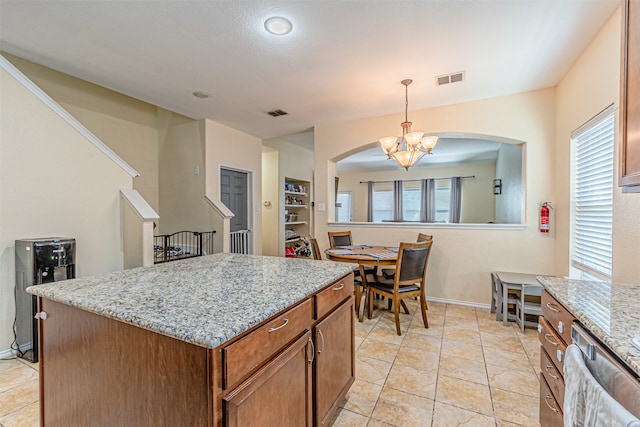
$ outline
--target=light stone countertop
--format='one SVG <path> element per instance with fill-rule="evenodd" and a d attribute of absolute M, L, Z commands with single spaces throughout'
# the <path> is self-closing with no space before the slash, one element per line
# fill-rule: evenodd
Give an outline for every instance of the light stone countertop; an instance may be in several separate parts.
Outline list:
<path fill-rule="evenodd" d="M 127 270 L 29 287 L 29 293 L 207 348 L 214 348 L 310 295 L 351 272 L 354 264 L 326 261 L 221 253 Z"/>
<path fill-rule="evenodd" d="M 622 284 L 560 278 L 556 277 L 538 276 L 538 280 L 545 288 L 551 294 L 575 316 L 579 322 L 591 332 L 640 377 L 640 352 L 629 343 L 629 339 L 640 333 L 640 285 Z"/>

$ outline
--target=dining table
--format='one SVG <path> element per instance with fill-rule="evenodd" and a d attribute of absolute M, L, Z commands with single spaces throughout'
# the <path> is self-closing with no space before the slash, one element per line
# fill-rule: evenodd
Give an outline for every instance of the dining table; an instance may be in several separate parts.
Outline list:
<path fill-rule="evenodd" d="M 358 320 L 362 323 L 365 309 L 361 307 L 362 295 L 367 293 L 367 281 L 365 271 L 365 267 L 372 267 L 395 266 L 397 261 L 398 247 L 388 246 L 366 245 L 354 245 L 350 246 L 342 246 L 326 249 L 325 252 L 326 258 L 333 261 L 354 263 L 359 265 L 359 270 L 362 282 L 362 291 L 359 286 L 355 286 L 356 309 L 358 313 Z"/>

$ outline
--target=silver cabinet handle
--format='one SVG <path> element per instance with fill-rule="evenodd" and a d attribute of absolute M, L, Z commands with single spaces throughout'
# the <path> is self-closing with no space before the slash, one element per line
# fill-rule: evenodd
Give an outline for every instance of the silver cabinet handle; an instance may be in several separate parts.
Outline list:
<path fill-rule="evenodd" d="M 545 368 L 545 369 L 549 374 L 550 376 L 556 380 L 560 379 L 559 378 L 558 376 L 554 375 L 553 371 L 551 371 L 549 370 L 553 367 L 551 365 L 547 365 Z"/>
<path fill-rule="evenodd" d="M 548 303 L 546 304 L 547 308 L 548 308 L 553 311 L 559 313 L 560 311 L 555 304 L 551 303 Z"/>
<path fill-rule="evenodd" d="M 344 286 L 345 286 L 343 282 L 337 287 L 332 288 L 332 290 L 337 291 L 338 291 L 344 288 Z"/>
<path fill-rule="evenodd" d="M 550 340 L 549 338 L 553 336 L 552 334 L 548 333 L 544 335 L 546 341 L 548 342 L 554 346 L 558 346 L 558 343 L 555 341 Z"/>
<path fill-rule="evenodd" d="M 555 413 L 558 413 L 558 409 L 554 407 L 552 407 L 549 403 L 549 399 L 551 399 L 551 397 L 550 395 L 546 395 L 545 398 L 545 402 L 548 407 Z"/>
<path fill-rule="evenodd" d="M 308 363 L 311 364 L 313 363 L 315 356 L 315 347 L 312 339 L 311 336 L 309 336 L 308 341 L 311 345 L 312 349 L 311 353 L 311 357 L 312 358 L 308 359 Z"/>
<path fill-rule="evenodd" d="M 286 319 L 284 319 L 284 323 L 280 326 L 271 328 L 267 331 L 270 333 L 276 331 L 283 328 L 288 324 L 289 320 L 288 318 Z"/>
<path fill-rule="evenodd" d="M 35 319 L 46 320 L 48 316 L 46 312 L 42 311 L 35 314 L 34 317 Z"/>
<path fill-rule="evenodd" d="M 319 356 L 325 348 L 325 343 L 323 334 L 321 330 L 319 329 L 318 328 L 318 333 L 320 336 L 322 343 L 322 347 L 321 351 L 319 348 L 318 353 Z"/>

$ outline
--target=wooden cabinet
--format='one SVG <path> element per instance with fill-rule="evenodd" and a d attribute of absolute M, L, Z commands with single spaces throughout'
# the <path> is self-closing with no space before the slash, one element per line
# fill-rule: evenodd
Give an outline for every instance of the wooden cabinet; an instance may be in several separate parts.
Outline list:
<path fill-rule="evenodd" d="M 222 388 L 225 390 L 229 389 L 262 365 L 277 352 L 298 336 L 308 330 L 313 319 L 313 305 L 311 299 L 307 300 L 277 316 L 241 339 L 229 345 L 222 348 L 222 356 L 223 369 Z"/>
<path fill-rule="evenodd" d="M 539 318 L 539 325 L 538 329 L 541 346 L 540 355 L 540 423 L 542 427 L 563 426 L 562 406 L 564 401 L 564 383 L 563 372 L 566 349 L 571 340 L 571 326 L 575 318 L 567 309 L 544 289 L 541 300 L 543 316 Z"/>
<path fill-rule="evenodd" d="M 619 166 L 619 186 L 623 187 L 623 192 L 640 192 L 640 0 L 624 0 L 623 5 L 622 48 L 620 112 L 620 143 Z"/>
<path fill-rule="evenodd" d="M 349 300 L 343 304 L 339 308 L 316 325 L 313 333 L 316 350 L 315 362 L 316 366 L 315 396 L 316 406 L 316 426 L 326 426 L 330 424 L 332 417 L 355 378 L 354 330 L 354 314 L 353 295 Z"/>
<path fill-rule="evenodd" d="M 288 347 L 275 358 L 230 393 L 224 397 L 225 424 L 229 427 L 267 426 L 311 427 L 313 422 L 312 389 L 312 372 L 313 352 L 310 340 L 310 331 L 306 333 Z"/>
<path fill-rule="evenodd" d="M 283 334 L 279 339 L 277 334 L 271 337 L 269 333 L 278 333 L 291 326 L 289 334 L 297 334 L 306 320 L 306 328 L 302 337 L 279 352 L 275 358 L 259 369 L 246 380 L 225 395 L 224 400 L 225 426 L 311 426 L 314 412 L 316 426 L 328 425 L 355 378 L 354 316 L 353 295 L 353 275 L 349 275 L 329 286 L 301 304 L 283 313 L 237 341 L 223 348 L 223 360 L 228 360 L 223 371 L 252 372 L 245 368 L 240 370 L 233 366 L 233 360 L 242 361 L 240 365 L 247 366 L 245 360 L 258 360 L 255 365 L 260 366 L 259 358 L 272 352 L 280 346 L 276 341 L 285 343 L 287 339 Z M 304 402 L 314 402 L 315 412 Z M 311 317 L 312 305 L 316 314 L 316 322 Z M 238 355 L 232 360 L 227 356 L 231 354 Z"/>
<path fill-rule="evenodd" d="M 49 427 L 77 425 L 108 426 L 208 426 L 217 427 L 276 426 L 305 427 L 328 425 L 354 379 L 354 336 L 353 273 L 342 278 L 216 348 L 209 349 L 39 297 L 40 310 L 48 313 L 47 319 L 41 322 L 40 333 L 42 348 L 40 368 L 42 425 Z"/>
<path fill-rule="evenodd" d="M 310 201 L 309 197 L 310 183 L 306 181 L 285 177 L 284 200 L 285 247 L 285 256 L 309 256 L 306 252 L 305 240 L 310 234 Z M 286 253 L 287 248 L 294 253 Z"/>

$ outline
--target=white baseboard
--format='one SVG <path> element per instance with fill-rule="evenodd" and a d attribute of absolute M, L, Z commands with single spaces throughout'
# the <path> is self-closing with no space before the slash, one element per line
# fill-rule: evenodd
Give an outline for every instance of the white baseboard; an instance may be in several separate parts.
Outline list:
<path fill-rule="evenodd" d="M 15 350 L 7 349 L 8 350 L 0 351 L 0 359 L 7 359 L 15 357 L 17 354 L 17 352 Z"/>
<path fill-rule="evenodd" d="M 448 299 L 433 297 L 427 297 L 427 301 L 431 301 L 450 304 L 461 305 L 470 307 L 486 309 L 490 309 L 490 304 L 485 304 L 473 303 L 465 301 L 461 301 Z"/>

